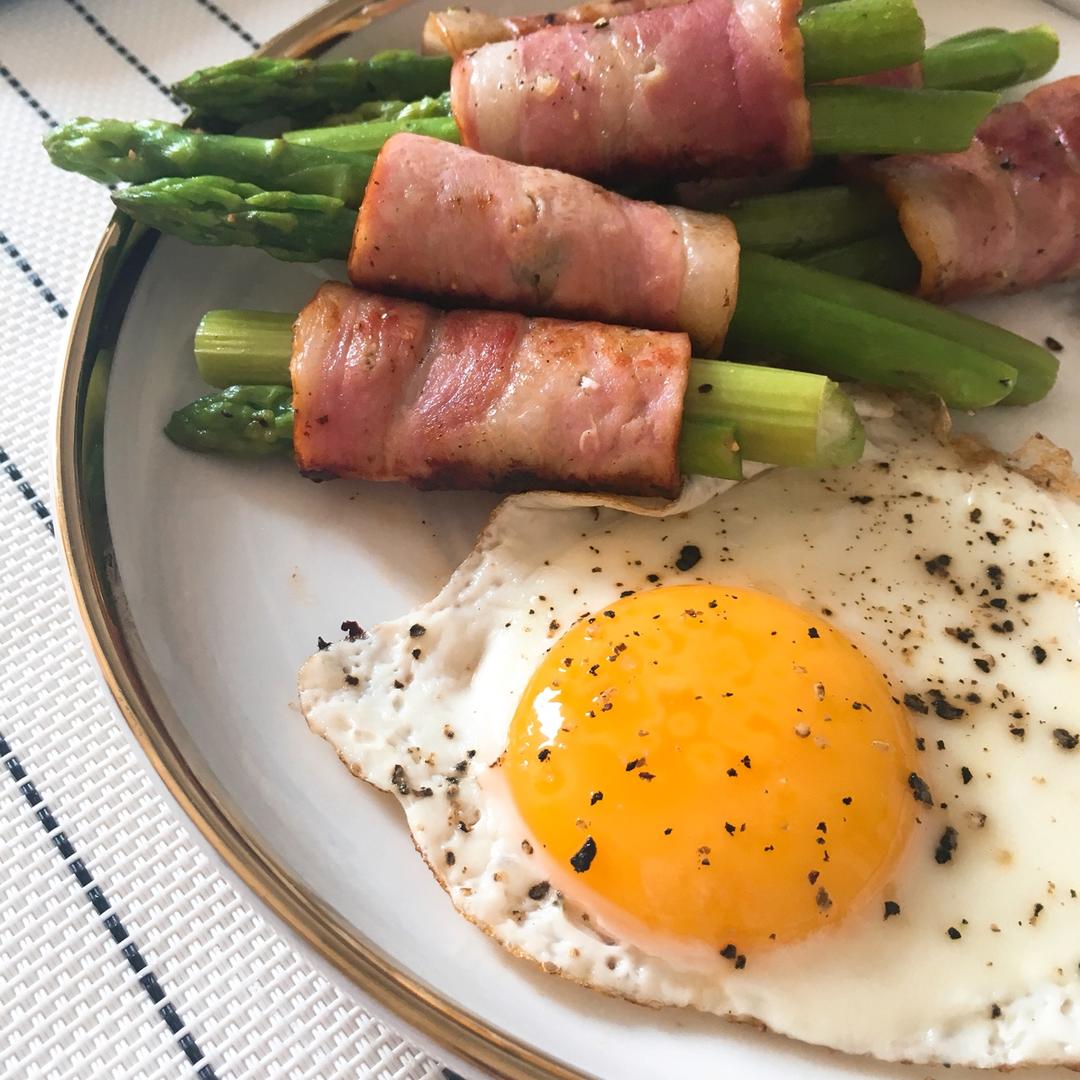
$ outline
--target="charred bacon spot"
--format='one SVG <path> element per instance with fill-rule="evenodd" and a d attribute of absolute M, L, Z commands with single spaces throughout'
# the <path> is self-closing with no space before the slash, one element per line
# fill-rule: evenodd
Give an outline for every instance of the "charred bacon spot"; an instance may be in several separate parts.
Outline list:
<path fill-rule="evenodd" d="M 597 846 L 593 838 L 589 835 L 577 853 L 570 858 L 570 864 L 576 873 L 583 873 L 589 870 L 596 855 L 597 851 Z"/>
<path fill-rule="evenodd" d="M 361 639 L 366 638 L 366 633 L 360 625 L 354 620 L 346 620 L 341 623 L 340 629 L 347 634 L 347 638 L 351 643 Z"/>
<path fill-rule="evenodd" d="M 934 856 L 936 864 L 943 865 L 950 862 L 958 846 L 958 832 L 953 826 L 947 826 L 939 839 Z"/>

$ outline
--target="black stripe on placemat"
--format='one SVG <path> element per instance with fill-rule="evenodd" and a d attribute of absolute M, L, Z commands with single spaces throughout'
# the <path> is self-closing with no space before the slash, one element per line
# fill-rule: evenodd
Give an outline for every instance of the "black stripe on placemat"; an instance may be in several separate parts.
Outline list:
<path fill-rule="evenodd" d="M 53 518 L 48 507 L 32 486 L 29 481 L 25 479 L 21 471 L 1 445 L 0 448 L 0 469 L 17 488 L 29 505 L 30 509 L 37 515 L 50 535 L 55 535 Z"/>
<path fill-rule="evenodd" d="M 171 89 L 133 53 L 117 39 L 99 19 L 88 10 L 81 0 L 65 0 L 103 40 L 129 64 L 133 67 L 177 107 L 186 110 L 184 103 L 172 93 Z"/>
<path fill-rule="evenodd" d="M 236 34 L 246 43 L 253 48 L 259 48 L 261 44 L 231 16 L 211 0 L 195 0 L 195 2 L 215 16 L 220 22 Z"/>
<path fill-rule="evenodd" d="M 4 64 L 0 63 L 0 75 L 5 81 L 25 102 L 37 115 L 51 127 L 57 127 L 58 123 L 44 107 L 37 98 L 32 95 L 24 85 Z"/>
<path fill-rule="evenodd" d="M 140 985 L 151 1000 L 200 1080 L 217 1080 L 216 1073 L 183 1021 L 123 923 L 113 911 L 111 903 L 59 824 L 4 735 L 0 732 L 0 757 L 27 803 L 31 807 L 58 854 L 65 862 L 108 932 L 137 977 Z"/>
<path fill-rule="evenodd" d="M 52 289 L 47 286 L 28 261 L 4 233 L 0 230 L 0 248 L 12 259 L 16 266 L 27 278 L 40 295 L 49 305 L 59 318 L 66 319 L 69 313 L 66 307 L 58 299 Z"/>

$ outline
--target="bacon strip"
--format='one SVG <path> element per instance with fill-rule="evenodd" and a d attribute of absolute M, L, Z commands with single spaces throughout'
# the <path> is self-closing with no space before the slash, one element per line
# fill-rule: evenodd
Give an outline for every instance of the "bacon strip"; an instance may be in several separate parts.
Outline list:
<path fill-rule="evenodd" d="M 378 156 L 360 211 L 349 260 L 349 276 L 357 286 L 407 295 L 553 315 L 688 332 L 703 355 L 719 353 L 736 302 L 739 244 L 729 219 L 626 199 L 577 177 L 547 169 L 517 165 L 439 140 L 402 132 L 387 141 Z"/>
<path fill-rule="evenodd" d="M 448 54 L 456 58 L 467 51 L 488 43 L 511 40 L 553 25 L 588 23 L 645 10 L 682 4 L 688 0 L 596 0 L 558 11 L 522 16 L 500 16 L 465 8 L 454 8 L 428 14 L 423 28 L 422 49 L 427 54 Z"/>
<path fill-rule="evenodd" d="M 1080 76 L 1073 76 L 1035 89 L 1023 101 L 998 108 L 982 123 L 970 148 L 962 153 L 892 157 L 868 167 L 869 178 L 881 185 L 898 210 L 902 229 L 922 267 L 918 295 L 944 302 L 977 295 L 1019 291 L 1080 274 Z"/>
<path fill-rule="evenodd" d="M 473 488 L 506 491 L 542 488 L 672 496 L 680 489 L 678 445 L 690 357 L 687 336 L 486 311 L 441 311 L 417 302 L 388 298 L 337 283 L 325 283 L 296 319 L 291 370 L 295 409 L 294 446 L 298 466 L 307 474 L 405 482 L 423 488 Z"/>
<path fill-rule="evenodd" d="M 613 17 L 605 26 L 556 25 L 510 41 L 486 45 L 457 59 L 452 73 L 451 104 L 466 145 L 509 160 L 546 166 L 588 177 L 746 175 L 804 168 L 811 158 L 809 107 L 803 85 L 802 40 L 796 22 L 801 0 L 691 0 L 686 4 Z"/>

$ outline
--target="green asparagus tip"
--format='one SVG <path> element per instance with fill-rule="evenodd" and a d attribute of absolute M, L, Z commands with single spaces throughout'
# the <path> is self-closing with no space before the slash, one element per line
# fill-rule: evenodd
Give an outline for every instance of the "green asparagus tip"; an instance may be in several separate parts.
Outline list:
<path fill-rule="evenodd" d="M 254 457 L 291 452 L 293 423 L 292 390 L 290 386 L 232 386 L 220 392 L 205 396 L 174 412 L 164 430 L 168 438 L 178 446 L 192 451 Z"/>

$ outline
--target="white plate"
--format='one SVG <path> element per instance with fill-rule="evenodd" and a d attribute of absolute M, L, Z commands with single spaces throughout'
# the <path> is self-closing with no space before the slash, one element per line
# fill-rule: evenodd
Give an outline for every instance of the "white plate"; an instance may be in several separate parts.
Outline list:
<path fill-rule="evenodd" d="M 433 594 L 467 550 L 495 500 L 485 495 L 422 494 L 392 485 L 306 483 L 287 462 L 247 464 L 196 456 L 175 449 L 160 432 L 172 409 L 203 392 L 191 359 L 192 329 L 206 309 L 229 306 L 296 310 L 337 266 L 285 265 L 257 252 L 198 248 L 165 238 L 154 249 L 126 313 L 108 381 L 103 467 L 117 576 L 131 614 L 119 630 L 135 654 L 139 671 L 163 703 L 162 718 L 195 774 L 225 790 L 266 851 L 386 955 L 393 968 L 513 1039 L 539 1048 L 576 1071 L 624 1080 L 665 1075 L 787 1078 L 824 1076 L 959 1077 L 965 1072 L 886 1066 L 814 1049 L 688 1011 L 648 1010 L 592 994 L 513 960 L 458 916 L 415 852 L 396 803 L 353 779 L 324 742 L 309 733 L 295 707 L 295 672 L 321 636 L 333 639 L 343 618 L 367 625 L 398 615 Z M 1039 341 L 1049 333 L 1065 344 L 1062 379 L 1048 402 L 1024 409 L 1000 409 L 970 422 L 1010 447 L 1037 429 L 1080 453 L 1074 409 L 1080 400 L 1080 335 L 1076 331 L 1076 288 L 1061 287 L 1041 293 L 977 306 L 975 310 Z M 925 0 L 925 14 L 934 39 L 978 25 L 1018 27 L 1045 20 L 1060 32 L 1064 48 L 1059 72 L 1080 71 L 1080 24 L 1060 9 L 1034 0 Z M 365 54 L 386 47 L 415 45 L 427 4 L 414 4 L 381 19 L 339 50 Z M 536 9 L 535 0 L 503 0 L 508 13 Z"/>

